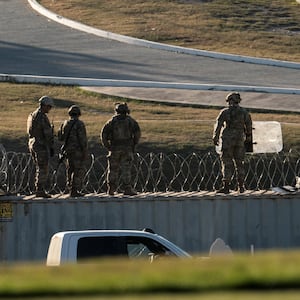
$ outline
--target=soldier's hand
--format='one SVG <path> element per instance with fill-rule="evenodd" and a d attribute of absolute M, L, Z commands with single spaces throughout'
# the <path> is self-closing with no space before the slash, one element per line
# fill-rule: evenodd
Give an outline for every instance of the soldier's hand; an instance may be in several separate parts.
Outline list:
<path fill-rule="evenodd" d="M 244 142 L 248 143 L 252 143 L 252 139 L 250 134 L 246 135 L 246 141 Z"/>
<path fill-rule="evenodd" d="M 111 151 L 111 147 L 110 143 L 106 142 L 103 142 L 103 146 L 109 151 Z"/>
<path fill-rule="evenodd" d="M 219 139 L 215 138 L 213 138 L 213 142 L 215 146 L 218 146 L 219 144 Z"/>

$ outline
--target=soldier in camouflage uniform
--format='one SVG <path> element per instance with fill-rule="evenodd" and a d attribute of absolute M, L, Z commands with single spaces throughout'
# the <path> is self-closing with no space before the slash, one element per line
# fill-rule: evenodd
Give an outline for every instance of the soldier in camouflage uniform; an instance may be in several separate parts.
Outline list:
<path fill-rule="evenodd" d="M 70 118 L 69 120 L 65 120 L 58 132 L 58 136 L 59 140 L 64 142 L 64 145 L 62 147 L 62 154 L 66 156 L 67 162 L 67 183 L 66 192 L 70 192 L 70 197 L 79 197 L 85 195 L 80 192 L 82 188 L 85 173 L 84 168 L 84 164 L 87 158 L 88 146 L 86 130 L 84 122 L 79 119 L 81 112 L 80 108 L 76 105 L 72 105 L 68 111 Z"/>
<path fill-rule="evenodd" d="M 53 126 L 50 123 L 47 115 L 51 109 L 54 105 L 53 101 L 50 97 L 46 96 L 42 96 L 39 100 L 40 105 L 38 109 L 33 112 L 29 114 L 27 121 L 27 133 L 29 137 L 28 146 L 32 157 L 34 161 L 36 166 L 35 185 L 36 193 L 36 197 L 51 198 L 51 196 L 45 192 L 45 188 L 47 181 L 48 177 L 48 173 L 49 157 L 51 157 L 55 154 L 53 148 L 54 142 Z"/>
<path fill-rule="evenodd" d="M 239 93 L 233 92 L 226 97 L 226 102 L 228 102 L 228 107 L 222 110 L 217 118 L 217 125 L 214 132 L 213 139 L 214 145 L 218 145 L 221 129 L 224 127 L 221 138 L 222 138 L 221 160 L 222 162 L 223 186 L 218 192 L 228 194 L 230 191 L 230 183 L 235 169 L 237 174 L 237 179 L 240 193 L 243 193 L 245 189 L 244 184 L 245 174 L 244 167 L 245 147 L 244 142 L 252 142 L 252 122 L 250 114 L 243 108 L 239 106 L 241 98 Z"/>
<path fill-rule="evenodd" d="M 108 192 L 109 195 L 114 195 L 118 185 L 120 167 L 122 172 L 122 179 L 124 187 L 124 195 L 136 195 L 136 192 L 133 190 L 131 182 L 131 170 L 134 157 L 135 146 L 138 144 L 141 136 L 141 131 L 138 123 L 133 118 L 129 116 L 130 112 L 126 103 L 117 103 L 115 109 L 116 114 L 103 126 L 101 133 L 101 139 L 104 146 L 109 152 L 108 157 L 108 172 L 107 176 Z"/>

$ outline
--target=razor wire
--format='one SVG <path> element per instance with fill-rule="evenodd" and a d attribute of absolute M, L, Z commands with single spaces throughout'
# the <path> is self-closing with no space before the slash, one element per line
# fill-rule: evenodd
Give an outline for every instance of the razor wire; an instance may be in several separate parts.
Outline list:
<path fill-rule="evenodd" d="M 0 190 L 1 188 L 2 192 L 5 192 L 7 188 L 6 186 L 8 170 L 7 165 L 7 154 L 5 149 L 1 143 L 0 145 Z"/>
<path fill-rule="evenodd" d="M 136 154 L 132 170 L 133 187 L 140 192 L 151 192 L 214 191 L 220 188 L 222 183 L 221 164 L 219 155 L 213 151 L 204 153 L 191 153 L 185 156 L 174 153 L 170 154 L 158 153 Z M 245 158 L 245 168 L 246 174 L 245 185 L 248 190 L 266 190 L 278 186 L 295 186 L 296 177 L 300 175 L 300 165 L 299 152 L 291 150 L 286 152 L 267 154 L 247 154 Z M 31 194 L 34 190 L 35 165 L 29 153 L 6 152 L 1 144 L 0 149 L 0 181 L 1 187 L 6 193 L 23 195 Z M 86 162 L 83 192 L 88 193 L 102 193 L 106 191 L 107 160 L 105 154 L 95 157 L 92 153 Z M 66 167 L 65 163 L 58 164 L 58 157 L 50 158 L 48 193 L 63 193 L 66 185 Z M 237 188 L 237 182 L 233 180 L 233 188 Z"/>

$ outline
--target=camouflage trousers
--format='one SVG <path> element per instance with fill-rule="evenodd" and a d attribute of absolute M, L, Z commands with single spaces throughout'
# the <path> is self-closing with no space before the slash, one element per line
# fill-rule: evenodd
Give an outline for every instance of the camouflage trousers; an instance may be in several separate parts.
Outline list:
<path fill-rule="evenodd" d="M 85 174 L 84 161 L 83 154 L 80 150 L 75 152 L 67 153 L 67 189 L 79 191 L 81 190 L 83 185 L 83 181 Z"/>
<path fill-rule="evenodd" d="M 45 191 L 45 188 L 48 180 L 49 166 L 49 154 L 47 150 L 43 150 L 35 151 L 35 150 L 31 148 L 30 153 L 34 161 L 36 167 L 35 180 L 35 187 L 36 191 Z"/>
<path fill-rule="evenodd" d="M 244 184 L 245 174 L 244 163 L 245 151 L 244 142 L 245 141 L 241 140 L 237 142 L 230 144 L 225 142 L 222 147 L 221 159 L 222 163 L 222 167 L 223 181 L 225 181 L 230 182 L 235 171 L 236 171 L 237 175 L 237 180 L 240 184 Z"/>
<path fill-rule="evenodd" d="M 112 186 L 117 187 L 119 180 L 119 176 L 121 179 L 121 183 L 123 183 L 125 189 L 126 188 L 131 187 L 131 170 L 134 157 L 133 156 L 133 152 L 129 150 L 125 149 L 127 150 L 118 150 L 109 152 L 108 157 L 107 155 L 108 162 L 108 166 L 107 181 L 108 185 Z"/>

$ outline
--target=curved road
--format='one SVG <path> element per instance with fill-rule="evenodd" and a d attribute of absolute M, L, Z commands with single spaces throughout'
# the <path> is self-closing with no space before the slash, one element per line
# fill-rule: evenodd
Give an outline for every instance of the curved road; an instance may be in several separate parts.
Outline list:
<path fill-rule="evenodd" d="M 0 74 L 21 74 L 51 76 L 76 77 L 107 79 L 172 82 L 252 86 L 263 86 L 299 89 L 300 77 L 300 69 L 294 69 L 228 61 L 224 60 L 169 52 L 161 50 L 139 47 L 102 38 L 86 33 L 78 31 L 51 21 L 32 10 L 26 0 L 0 0 L 1 9 L 0 14 Z"/>
<path fill-rule="evenodd" d="M 33 11 L 25 0 L 1 0 L 0 37 L 0 64 L 2 73 L 84 77 L 141 80 L 201 83 L 210 83 L 291 87 L 298 88 L 300 80 L 300 70 L 233 62 L 216 59 L 179 54 L 133 46 L 101 38 L 74 30 L 49 20 Z"/>

